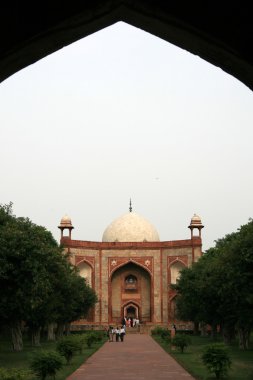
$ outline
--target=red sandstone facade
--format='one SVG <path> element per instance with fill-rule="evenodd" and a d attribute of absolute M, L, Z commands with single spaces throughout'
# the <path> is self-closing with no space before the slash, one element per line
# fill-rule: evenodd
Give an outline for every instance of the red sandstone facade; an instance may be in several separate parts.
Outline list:
<path fill-rule="evenodd" d="M 62 231 L 61 242 L 64 247 L 70 254 L 70 261 L 79 268 L 81 276 L 85 277 L 91 286 L 96 292 L 99 300 L 94 309 L 86 320 L 77 321 L 78 324 L 104 325 L 121 323 L 123 317 L 128 316 L 138 318 L 142 324 L 152 324 L 167 325 L 175 322 L 175 300 L 176 294 L 169 285 L 175 283 L 182 269 L 189 266 L 202 255 L 201 220 L 194 216 L 189 227 L 191 231 L 191 238 L 186 240 L 170 241 L 148 241 L 124 242 L 120 241 L 106 242 L 99 242 L 72 240 L 71 235 L 72 226 L 71 221 L 64 224 L 63 218 L 59 227 Z M 68 237 L 62 234 L 66 228 L 69 232 Z M 196 229 L 198 236 L 193 236 Z"/>

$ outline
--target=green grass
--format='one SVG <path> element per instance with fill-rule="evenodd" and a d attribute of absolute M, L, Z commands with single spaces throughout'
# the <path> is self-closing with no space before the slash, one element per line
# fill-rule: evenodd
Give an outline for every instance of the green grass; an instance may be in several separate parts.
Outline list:
<path fill-rule="evenodd" d="M 216 376 L 209 373 L 201 360 L 201 355 L 205 346 L 214 342 L 210 337 L 204 337 L 192 336 L 191 338 L 192 344 L 187 348 L 183 354 L 176 350 L 171 350 L 171 347 L 169 343 L 164 341 L 158 336 L 153 336 L 154 339 L 161 345 L 163 349 L 174 357 L 176 361 L 180 364 L 194 377 L 199 380 L 214 380 Z M 233 345 L 228 347 L 229 353 L 232 363 L 231 367 L 228 373 L 227 380 L 253 380 L 253 343 L 248 351 L 239 350 L 236 341 Z"/>
<path fill-rule="evenodd" d="M 42 341 L 41 347 L 36 348 L 31 346 L 30 341 L 24 337 L 24 350 L 21 352 L 12 352 L 10 341 L 5 338 L 0 338 L 0 367 L 9 368 L 29 369 L 29 366 L 32 358 L 35 353 L 41 350 L 55 350 L 56 344 L 55 342 Z M 98 343 L 94 343 L 91 348 L 84 348 L 82 353 L 75 354 L 70 364 L 65 364 L 61 370 L 56 374 L 55 380 L 64 380 L 85 362 L 87 358 L 95 352 L 103 345 L 107 338 L 105 337 L 103 341 Z M 33 378 L 36 379 L 36 377 Z"/>

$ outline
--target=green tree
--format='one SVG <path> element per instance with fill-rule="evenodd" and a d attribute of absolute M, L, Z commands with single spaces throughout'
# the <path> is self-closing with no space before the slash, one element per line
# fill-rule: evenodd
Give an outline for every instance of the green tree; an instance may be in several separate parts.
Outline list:
<path fill-rule="evenodd" d="M 222 300 L 221 307 L 223 309 L 225 325 L 230 325 L 233 323 L 238 335 L 240 348 L 247 349 L 249 344 L 249 339 L 253 324 L 253 221 L 250 219 L 248 223 L 242 226 L 233 235 L 231 240 L 231 235 L 227 235 L 224 239 L 219 240 L 216 244 L 221 253 L 220 258 L 220 265 L 225 269 L 224 276 L 224 288 L 222 294 Z"/>
<path fill-rule="evenodd" d="M 45 273 L 41 273 L 42 282 L 35 291 L 37 296 L 37 303 L 30 304 L 30 306 L 27 311 L 26 318 L 26 322 L 32 335 L 32 343 L 35 345 L 39 345 L 40 341 L 40 329 L 55 321 L 53 320 L 56 315 L 55 310 L 57 306 L 56 297 L 61 291 L 61 287 L 65 279 L 66 268 L 70 267 L 70 264 L 66 256 L 64 256 L 62 250 L 58 246 L 49 248 L 46 250 L 47 254 L 43 262 Z"/>
<path fill-rule="evenodd" d="M 199 322 L 204 322 L 212 326 L 212 331 L 216 332 L 216 327 L 221 321 L 221 316 L 219 312 L 219 299 L 216 295 L 220 288 L 220 284 L 223 280 L 222 274 L 216 267 L 216 255 L 209 254 L 202 257 L 198 262 L 193 264 L 192 268 L 187 268 L 183 270 L 177 284 L 173 286 L 177 291 L 178 293 L 176 300 L 178 318 L 185 320 L 190 320 L 196 323 Z"/>
<path fill-rule="evenodd" d="M 39 344 L 40 331 L 42 327 L 51 322 L 69 323 L 74 320 L 86 315 L 89 309 L 96 301 L 96 294 L 78 274 L 76 268 L 71 265 L 67 257 L 57 243 L 50 232 L 43 227 L 35 225 L 27 218 L 16 218 L 12 212 L 12 204 L 0 206 L 0 315 L 0 321 L 11 328 L 13 348 L 16 352 L 22 350 L 22 326 L 26 323 L 31 330 L 33 344 Z"/>
<path fill-rule="evenodd" d="M 13 215 L 12 210 L 12 204 L 0 207 L 0 265 L 1 269 L 0 276 L 0 319 L 10 327 L 12 335 L 13 349 L 17 351 L 22 349 L 22 324 L 28 320 L 35 321 L 35 313 L 36 315 L 36 322 L 33 327 L 41 325 L 40 318 L 45 318 L 41 310 L 50 290 L 50 276 L 47 269 L 47 261 L 52 259 L 55 254 L 59 254 L 56 241 L 53 239 L 52 234 L 43 227 L 35 225 L 27 218 L 18 218 Z"/>
<path fill-rule="evenodd" d="M 67 271 L 64 283 L 61 284 L 61 290 L 58 295 L 55 306 L 56 317 L 55 322 L 56 320 L 58 326 L 57 333 L 58 338 L 62 336 L 64 327 L 74 321 L 86 317 L 91 307 L 93 307 L 97 301 L 97 297 L 95 291 L 89 286 L 84 278 L 80 277 L 77 267 L 69 267 L 68 271 Z"/>
<path fill-rule="evenodd" d="M 234 335 L 236 330 L 239 338 L 239 347 L 245 349 L 248 347 L 250 334 L 253 324 L 253 222 L 251 219 L 247 224 L 242 226 L 235 232 L 227 235 L 223 238 L 216 241 L 215 247 L 208 250 L 198 262 L 193 264 L 193 266 L 182 271 L 181 276 L 174 288 L 178 291 L 177 303 L 178 317 L 184 319 L 193 320 L 197 319 L 213 326 L 213 332 L 216 325 L 220 325 L 222 330 L 224 341 L 229 343 Z"/>

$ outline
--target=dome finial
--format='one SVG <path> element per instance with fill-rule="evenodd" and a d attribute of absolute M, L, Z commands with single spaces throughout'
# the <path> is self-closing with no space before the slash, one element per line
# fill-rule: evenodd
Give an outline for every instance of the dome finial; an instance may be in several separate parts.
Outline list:
<path fill-rule="evenodd" d="M 131 198 L 130 198 L 129 211 L 130 212 L 132 212 L 132 205 Z"/>

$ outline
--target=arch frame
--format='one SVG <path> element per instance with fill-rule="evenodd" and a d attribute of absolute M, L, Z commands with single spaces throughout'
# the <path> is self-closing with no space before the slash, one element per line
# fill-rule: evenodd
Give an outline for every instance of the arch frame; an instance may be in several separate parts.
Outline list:
<path fill-rule="evenodd" d="M 92 281 L 91 285 L 93 290 L 95 290 L 95 266 L 94 257 L 85 257 L 75 256 L 75 265 L 78 269 L 78 266 L 84 262 L 91 267 L 91 271 L 92 275 L 91 274 Z"/>
<path fill-rule="evenodd" d="M 121 260 L 124 259 L 124 261 L 122 261 L 116 266 L 110 270 L 109 275 L 109 279 L 112 277 L 113 273 L 122 267 L 130 263 L 136 264 L 136 265 L 141 267 L 143 269 L 148 272 L 151 277 L 153 277 L 153 273 L 152 268 L 149 268 L 143 264 L 139 261 L 135 260 L 137 259 L 141 260 L 144 258 L 140 257 L 135 259 L 127 257 L 126 257 L 124 258 L 120 258 Z M 115 258 L 118 259 L 118 257 Z M 147 259 L 146 256 L 145 259 Z M 111 257 L 110 260 L 112 259 Z M 151 259 L 153 259 L 152 257 Z"/>
<path fill-rule="evenodd" d="M 91 269 L 91 287 L 94 291 L 95 289 L 95 269 L 91 262 L 84 257 L 74 265 L 78 268 L 82 263 L 83 263 L 87 264 Z M 95 308 L 94 306 L 91 310 L 91 318 L 93 322 L 95 318 Z"/>
<path fill-rule="evenodd" d="M 186 263 L 182 260 L 179 257 L 181 256 L 177 257 L 172 261 L 168 263 L 167 273 L 168 285 L 172 284 L 171 283 L 171 268 L 174 264 L 178 263 L 182 264 L 183 267 L 186 268 L 188 267 Z"/>
<path fill-rule="evenodd" d="M 112 270 L 111 273 L 108 273 L 108 321 L 109 323 L 113 323 L 112 314 L 112 275 L 118 270 L 122 268 L 128 264 L 132 263 L 146 272 L 147 272 L 150 278 L 150 319 L 152 323 L 154 320 L 154 279 L 152 274 L 148 268 L 136 261 L 128 258 L 126 258 L 127 260 L 123 263 L 122 263 Z M 121 306 L 121 311 L 122 309 L 122 304 Z M 136 300 L 133 301 L 136 302 Z"/>
<path fill-rule="evenodd" d="M 18 71 L 64 47 L 78 40 L 117 22 L 122 21 L 146 31 L 196 55 L 232 75 L 253 90 L 253 55 L 251 47 L 252 43 L 252 25 L 250 3 L 242 5 L 235 3 L 230 3 L 228 7 L 223 8 L 213 2 L 202 7 L 197 3 L 190 3 L 186 1 L 178 3 L 165 2 L 161 0 L 154 1 L 148 0 L 94 0 L 90 2 L 79 2 L 53 4 L 46 2 L 39 2 L 40 13 L 33 5 L 22 4 L 19 8 L 15 2 L 11 4 L 5 3 L 1 4 L 0 45 L 0 81 L 4 80 Z"/>
<path fill-rule="evenodd" d="M 122 314 L 124 318 L 126 315 L 125 311 L 126 309 L 127 308 L 132 306 L 133 307 L 137 310 L 137 314 L 138 320 L 141 313 L 141 304 L 135 300 L 130 300 L 132 299 L 128 300 L 123 304 L 122 305 L 122 309 L 123 313 Z"/>
<path fill-rule="evenodd" d="M 176 258 L 168 264 L 168 268 L 169 268 L 177 262 L 181 263 L 184 267 L 188 267 L 187 266 L 183 260 L 179 258 L 181 257 L 179 256 Z"/>

